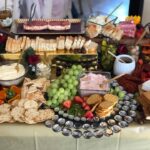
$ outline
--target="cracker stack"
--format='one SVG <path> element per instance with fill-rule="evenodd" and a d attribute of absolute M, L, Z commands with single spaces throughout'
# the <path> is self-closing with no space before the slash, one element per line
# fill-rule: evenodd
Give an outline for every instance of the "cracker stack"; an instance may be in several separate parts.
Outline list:
<path fill-rule="evenodd" d="M 88 98 L 86 102 L 87 102 L 88 105 L 93 105 L 94 107 L 97 106 L 95 112 L 98 117 L 103 118 L 104 118 L 110 115 L 113 111 L 113 107 L 117 104 L 118 100 L 118 97 L 114 95 L 110 94 L 107 94 L 102 97 L 102 96 L 98 94 L 94 94 L 92 95 Z"/>

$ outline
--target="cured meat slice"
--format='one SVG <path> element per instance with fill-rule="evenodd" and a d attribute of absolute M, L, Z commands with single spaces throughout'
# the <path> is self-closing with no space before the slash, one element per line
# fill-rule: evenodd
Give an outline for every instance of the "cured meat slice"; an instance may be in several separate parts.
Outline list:
<path fill-rule="evenodd" d="M 46 21 L 34 21 L 30 22 L 24 23 L 23 27 L 25 30 L 34 31 L 39 31 L 44 30 L 48 28 L 48 22 Z"/>
<path fill-rule="evenodd" d="M 49 21 L 35 20 L 36 21 L 28 22 L 23 24 L 23 28 L 26 30 L 33 31 L 39 31 L 46 30 L 46 29 L 58 31 L 69 30 L 71 27 L 71 23 L 68 21 Z"/>

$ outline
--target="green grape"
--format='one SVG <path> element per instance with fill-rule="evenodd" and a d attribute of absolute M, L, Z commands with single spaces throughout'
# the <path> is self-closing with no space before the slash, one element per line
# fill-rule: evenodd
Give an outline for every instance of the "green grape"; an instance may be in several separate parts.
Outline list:
<path fill-rule="evenodd" d="M 46 103 L 46 105 L 51 106 L 52 105 L 52 101 L 50 100 L 49 99 Z"/>
<path fill-rule="evenodd" d="M 110 44 L 109 47 L 110 48 L 114 48 L 114 45 Z"/>
<path fill-rule="evenodd" d="M 64 74 L 64 79 L 67 81 L 70 77 L 70 76 L 66 74 L 65 76 Z"/>
<path fill-rule="evenodd" d="M 102 43 L 103 46 L 107 46 L 107 41 L 105 40 L 103 40 Z"/>
<path fill-rule="evenodd" d="M 67 97 L 69 95 L 70 91 L 71 90 L 66 89 L 64 93 L 64 96 Z"/>
<path fill-rule="evenodd" d="M 77 68 L 76 64 L 75 66 L 74 64 L 72 67 L 73 70 L 76 70 Z"/>
<path fill-rule="evenodd" d="M 76 86 L 80 83 L 79 82 L 78 80 L 74 80 L 73 83 L 74 86 Z"/>
<path fill-rule="evenodd" d="M 53 97 L 53 99 L 57 100 L 59 97 L 58 93 L 57 95 L 56 93 Z"/>
<path fill-rule="evenodd" d="M 77 77 L 75 76 L 73 76 L 71 77 L 72 81 L 73 81 L 77 80 Z"/>
<path fill-rule="evenodd" d="M 65 99 L 58 99 L 58 102 L 61 104 L 64 100 Z"/>
<path fill-rule="evenodd" d="M 77 70 L 74 70 L 74 75 L 77 76 L 81 73 Z"/>
<path fill-rule="evenodd" d="M 60 88 L 58 92 L 60 93 L 64 93 L 65 89 L 64 91 L 64 88 Z"/>
<path fill-rule="evenodd" d="M 73 74 L 74 74 L 72 69 L 70 69 L 68 73 L 71 77 Z"/>
<path fill-rule="evenodd" d="M 57 93 L 57 89 L 53 88 L 52 90 L 51 88 L 51 94 L 54 95 Z"/>
<path fill-rule="evenodd" d="M 83 69 L 81 65 L 77 65 L 77 69 L 82 71 L 82 69 Z"/>
<path fill-rule="evenodd" d="M 70 90 L 74 88 L 74 85 L 72 84 L 68 84 L 68 87 Z"/>
<path fill-rule="evenodd" d="M 71 90 L 72 95 L 76 95 L 77 91 L 77 89 L 75 88 Z"/>
<path fill-rule="evenodd" d="M 61 79 L 60 83 L 63 85 L 66 81 L 64 80 L 66 79 Z"/>
<path fill-rule="evenodd" d="M 56 83 L 52 83 L 51 86 L 51 88 L 58 88 L 60 86 Z"/>
<path fill-rule="evenodd" d="M 68 86 L 67 82 L 66 84 L 65 82 L 63 85 L 64 88 L 67 88 Z"/>
<path fill-rule="evenodd" d="M 118 93 L 120 92 L 120 88 L 118 87 L 119 86 L 115 87 L 115 92 Z"/>
<path fill-rule="evenodd" d="M 59 102 L 55 99 L 53 99 L 52 102 L 52 104 L 57 104 Z"/>
<path fill-rule="evenodd" d="M 73 81 L 70 77 L 70 80 L 69 78 L 67 82 L 70 84 L 72 84 Z"/>
<path fill-rule="evenodd" d="M 58 107 L 59 103 L 54 104 L 52 103 L 51 107 L 53 108 Z"/>

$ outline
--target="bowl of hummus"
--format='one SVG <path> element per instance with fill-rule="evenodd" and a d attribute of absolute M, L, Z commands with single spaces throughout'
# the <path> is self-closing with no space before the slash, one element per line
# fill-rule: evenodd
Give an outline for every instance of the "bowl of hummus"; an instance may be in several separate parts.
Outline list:
<path fill-rule="evenodd" d="M 18 66 L 19 69 L 17 71 L 16 68 L 17 62 L 13 61 L 2 61 L 4 62 L 0 62 L 0 85 L 5 86 L 17 85 L 21 83 L 24 79 L 27 72 L 27 68 L 22 65 L 21 62 Z"/>

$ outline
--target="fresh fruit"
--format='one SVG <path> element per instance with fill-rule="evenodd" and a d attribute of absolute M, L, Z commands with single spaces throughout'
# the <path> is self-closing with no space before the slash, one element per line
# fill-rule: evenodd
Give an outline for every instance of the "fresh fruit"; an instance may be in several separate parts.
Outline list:
<path fill-rule="evenodd" d="M 82 104 L 84 101 L 80 96 L 75 96 L 74 98 L 74 102 Z"/>
<path fill-rule="evenodd" d="M 85 117 L 88 119 L 93 119 L 94 115 L 93 112 L 89 111 L 87 111 L 84 116 Z"/>
<path fill-rule="evenodd" d="M 48 98 L 48 99 L 52 101 L 51 103 L 49 102 L 48 101 L 48 105 L 54 107 L 59 105 L 65 101 L 65 100 L 69 99 L 73 99 L 76 94 L 77 94 L 77 90 L 79 82 L 78 80 L 79 76 L 83 71 L 83 69 L 81 65 L 74 65 L 69 69 L 64 70 L 62 75 L 57 79 L 47 88 Z"/>
<path fill-rule="evenodd" d="M 63 106 L 68 109 L 71 107 L 72 101 L 71 100 L 67 100 L 63 102 Z"/>
<path fill-rule="evenodd" d="M 52 104 L 52 101 L 50 100 L 49 100 L 45 103 L 49 106 L 53 105 Z"/>
<path fill-rule="evenodd" d="M 118 97 L 121 99 L 123 99 L 125 95 L 125 92 L 121 91 L 118 93 Z"/>
<path fill-rule="evenodd" d="M 114 44 L 110 44 L 108 41 L 104 40 L 102 40 L 101 45 L 101 59 L 100 57 L 101 61 L 101 68 L 102 66 L 103 70 L 108 71 L 112 71 L 114 59 L 113 56 L 112 56 L 107 52 L 110 51 L 115 55 L 116 55 L 117 48 Z"/>
<path fill-rule="evenodd" d="M 120 90 L 120 88 L 119 87 L 115 87 L 115 91 L 117 94 Z"/>
<path fill-rule="evenodd" d="M 82 105 L 83 109 L 87 104 L 86 102 L 83 102 Z"/>
<path fill-rule="evenodd" d="M 89 111 L 90 110 L 90 106 L 88 105 L 87 104 L 84 108 L 84 110 Z"/>

